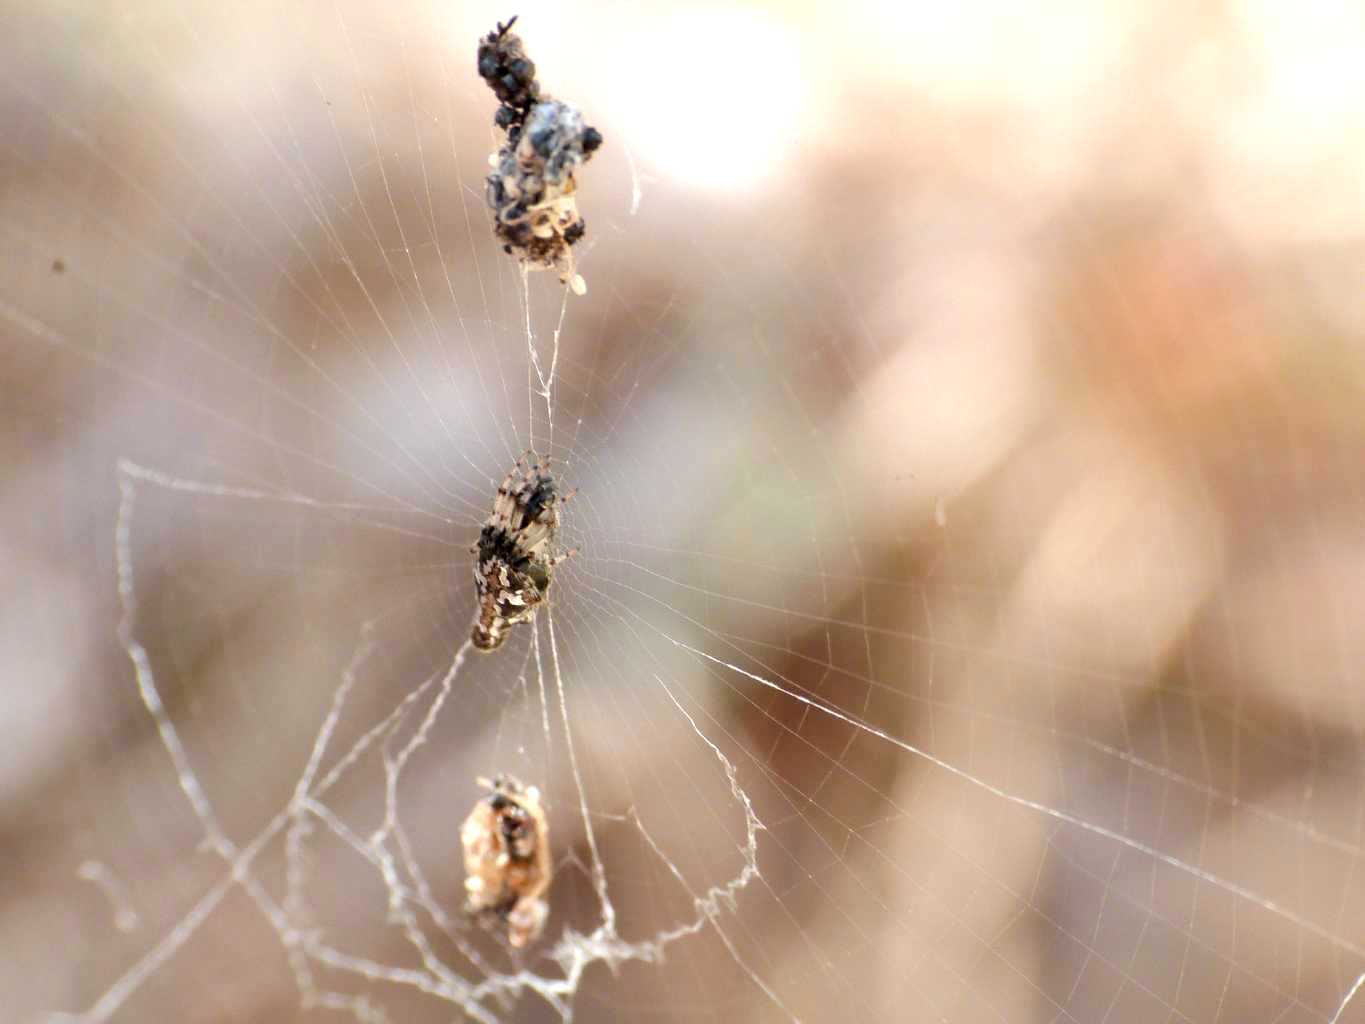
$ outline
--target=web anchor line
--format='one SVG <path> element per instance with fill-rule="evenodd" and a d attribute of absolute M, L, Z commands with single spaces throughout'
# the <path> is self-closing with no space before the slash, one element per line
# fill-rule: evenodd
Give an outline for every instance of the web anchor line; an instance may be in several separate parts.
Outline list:
<path fill-rule="evenodd" d="M 1365 973 L 1363 973 L 1356 978 L 1354 983 L 1344 997 L 1328 1024 L 1339 1024 L 1343 1014 L 1365 982 Z"/>
<path fill-rule="evenodd" d="M 872 725 L 673 638 L 668 637 L 674 645 L 798 702 L 817 712 L 827 715 L 919 758 L 1006 802 L 1040 813 L 1058 821 L 1120 844 L 1251 903 L 1304 930 L 1340 949 L 1365 958 L 1365 946 L 1341 937 L 1276 902 L 1260 896 L 1248 888 L 1197 867 L 1141 841 L 1048 805 L 1007 791 Z"/>

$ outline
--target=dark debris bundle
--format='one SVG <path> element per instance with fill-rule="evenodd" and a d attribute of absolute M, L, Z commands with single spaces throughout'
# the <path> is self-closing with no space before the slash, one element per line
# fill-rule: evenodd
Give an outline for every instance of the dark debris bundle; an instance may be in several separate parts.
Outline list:
<path fill-rule="evenodd" d="M 571 247 L 584 236 L 585 224 L 574 199 L 577 171 L 603 143 L 601 133 L 586 123 L 578 110 L 541 92 L 534 63 L 527 57 L 521 38 L 510 31 L 516 17 L 483 38 L 478 49 L 478 72 L 501 102 L 493 122 L 506 133 L 506 141 L 493 159 L 495 170 L 486 178 L 487 201 L 495 216 L 495 231 L 506 252 L 531 269 L 553 269 L 579 294 L 585 290 L 582 279 L 575 273 Z"/>

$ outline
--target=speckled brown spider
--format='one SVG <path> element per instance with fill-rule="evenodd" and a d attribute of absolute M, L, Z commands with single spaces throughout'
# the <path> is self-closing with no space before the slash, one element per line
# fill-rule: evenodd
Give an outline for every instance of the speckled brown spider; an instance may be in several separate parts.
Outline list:
<path fill-rule="evenodd" d="M 548 468 L 548 458 L 542 462 L 531 450 L 520 457 L 499 486 L 491 515 L 487 519 L 471 552 L 477 555 L 475 571 L 478 611 L 470 636 L 475 648 L 488 653 L 502 646 L 512 625 L 530 621 L 538 607 L 545 601 L 555 567 L 577 552 L 555 553 L 559 505 L 573 495 L 560 496 Z"/>

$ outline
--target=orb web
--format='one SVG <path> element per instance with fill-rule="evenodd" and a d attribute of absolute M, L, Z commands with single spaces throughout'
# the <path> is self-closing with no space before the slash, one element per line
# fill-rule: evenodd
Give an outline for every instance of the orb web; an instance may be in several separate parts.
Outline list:
<path fill-rule="evenodd" d="M 840 11 L 794 12 L 764 50 L 765 19 L 746 15 L 728 38 L 718 11 L 668 17 L 527 9 L 518 24 L 540 69 L 607 137 L 575 196 L 593 228 L 573 252 L 590 294 L 523 271 L 498 250 L 481 185 L 499 136 L 472 57 L 480 35 L 513 12 L 401 4 L 30 11 L 5 77 L 0 314 L 7 331 L 5 546 L 17 588 L 5 596 L 12 663 L 3 779 L 13 894 L 2 909 L 8 1002 L 29 1020 L 830 1020 L 846 1014 L 953 1021 L 1352 1021 L 1363 976 L 1359 564 L 1353 299 L 1337 277 L 1343 225 L 1325 241 L 1218 190 L 1194 198 L 1156 154 L 1114 167 L 1097 127 L 1146 123 L 1082 61 L 992 36 L 1001 71 L 941 61 L 907 74 Z M 472 544 L 504 473 L 527 448 L 548 456 L 574 499 L 561 514 L 562 563 L 546 605 L 490 656 L 472 650 Z M 544 933 L 522 951 L 464 914 L 459 830 L 484 777 L 506 772 L 540 788 L 550 822 L 555 872 Z M 706 122 L 726 117 L 725 146 L 743 146 L 723 96 L 673 80 L 672 36 L 705 36 L 752 81 L 803 81 L 758 152 L 709 153 Z M 1217 61 L 1272 59 L 1236 50 L 1236 18 L 1177 60 L 1163 129 L 1224 111 Z M 1257 126 L 1283 98 L 1271 87 L 1231 138 L 1181 135 L 1217 181 L 1244 190 Z M 1124 53 L 1161 28 L 1117 15 L 1070 27 Z M 1047 160 L 1001 159 L 1000 138 L 1047 150 Z M 1043 68 L 1047 81 L 1020 95 L 1007 77 Z M 662 136 L 696 138 L 679 170 Z M 708 191 L 730 159 L 734 194 Z M 612 81 L 611 53 L 639 80 Z"/>

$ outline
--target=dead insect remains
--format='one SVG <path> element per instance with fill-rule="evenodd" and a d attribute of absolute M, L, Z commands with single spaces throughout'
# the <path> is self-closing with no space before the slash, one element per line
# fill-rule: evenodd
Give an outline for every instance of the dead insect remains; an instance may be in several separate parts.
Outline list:
<path fill-rule="evenodd" d="M 515 16 L 482 39 L 478 51 L 478 72 L 500 101 L 493 123 L 506 132 L 506 141 L 491 160 L 495 169 L 486 179 L 486 197 L 495 219 L 495 232 L 506 252 L 530 269 L 555 269 L 578 295 L 586 292 L 581 276 L 575 273 L 571 247 L 583 237 L 586 225 L 576 206 L 577 171 L 603 143 L 602 134 L 586 123 L 578 110 L 541 92 L 534 63 L 527 58 L 521 38 L 511 31 Z"/>
<path fill-rule="evenodd" d="M 576 552 L 556 553 L 559 505 L 572 495 L 561 497 L 548 468 L 548 458 L 543 462 L 527 451 L 515 464 L 498 489 L 492 512 L 486 520 L 471 553 L 476 554 L 475 575 L 478 609 L 470 637 L 476 649 L 489 652 L 501 647 L 512 625 L 529 621 L 546 598 L 555 567 Z"/>
<path fill-rule="evenodd" d="M 549 851 L 548 826 L 537 787 L 527 787 L 511 776 L 499 775 L 492 781 L 480 778 L 479 783 L 492 792 L 478 801 L 460 829 L 465 869 L 466 911 L 487 923 L 506 922 L 509 942 L 514 948 L 522 948 L 539 935 L 549 912 L 544 897 L 551 881 L 552 867 Z"/>

